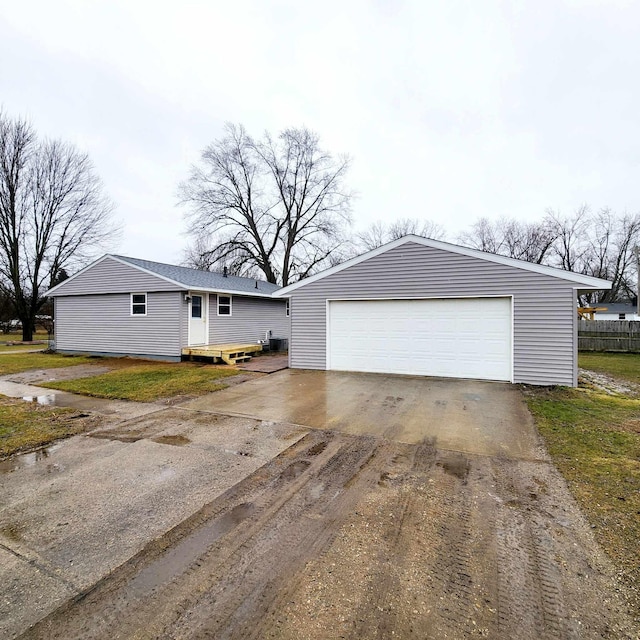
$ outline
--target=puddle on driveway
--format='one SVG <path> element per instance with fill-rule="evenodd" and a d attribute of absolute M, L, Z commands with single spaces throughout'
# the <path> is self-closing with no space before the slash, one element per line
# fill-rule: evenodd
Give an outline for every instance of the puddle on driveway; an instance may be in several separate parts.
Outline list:
<path fill-rule="evenodd" d="M 29 453 L 19 454 L 0 462 L 0 474 L 4 474 L 11 473 L 20 469 L 32 467 L 41 462 L 47 461 L 52 453 L 62 447 L 62 442 L 48 447 L 45 447 Z M 52 470 L 58 470 L 58 465 L 50 465 Z"/>
<path fill-rule="evenodd" d="M 130 584 L 133 594 L 140 593 L 145 593 L 150 589 L 167 582 L 176 574 L 183 571 L 184 567 L 193 563 L 221 538 L 256 512 L 256 507 L 252 502 L 237 505 L 218 518 L 206 521 L 204 525 L 185 537 L 159 558 L 137 574 Z"/>
<path fill-rule="evenodd" d="M 23 396 L 22 400 L 29 402 L 35 403 L 46 406 L 58 406 L 56 402 L 56 394 L 44 394 L 46 395 L 30 396 Z"/>

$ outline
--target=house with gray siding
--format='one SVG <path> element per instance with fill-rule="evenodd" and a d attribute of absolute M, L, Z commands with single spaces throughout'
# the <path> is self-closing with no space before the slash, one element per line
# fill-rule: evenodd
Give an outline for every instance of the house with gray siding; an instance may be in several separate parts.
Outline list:
<path fill-rule="evenodd" d="M 272 297 L 278 286 L 264 281 L 108 254 L 99 259 L 47 292 L 54 300 L 55 336 L 56 351 L 70 354 L 123 355 L 179 361 L 184 347 L 209 344 L 256 343 L 270 335 L 275 338 L 288 338 L 290 323 L 288 301 Z"/>
<path fill-rule="evenodd" d="M 594 305 L 598 310 L 594 312 L 593 319 L 597 321 L 602 321 L 613 320 L 640 321 L 640 316 L 638 313 L 638 305 L 630 302 L 620 302 L 616 303 L 598 303 Z"/>
<path fill-rule="evenodd" d="M 608 281 L 416 236 L 406 236 L 275 292 L 275 298 L 290 298 L 292 324 L 289 345 L 289 363 L 292 368 L 318 369 L 478 379 L 544 385 L 577 386 L 577 297 L 580 292 L 612 288 Z"/>

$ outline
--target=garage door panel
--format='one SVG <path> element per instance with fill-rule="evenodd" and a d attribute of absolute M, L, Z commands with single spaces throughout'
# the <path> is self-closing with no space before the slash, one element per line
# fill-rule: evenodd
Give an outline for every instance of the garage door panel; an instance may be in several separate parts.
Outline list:
<path fill-rule="evenodd" d="M 471 299 L 422 300 L 333 301 L 329 303 L 328 347 L 328 365 L 330 369 L 499 380 L 510 380 L 512 355 L 511 336 L 511 302 L 509 298 L 477 298 Z"/>

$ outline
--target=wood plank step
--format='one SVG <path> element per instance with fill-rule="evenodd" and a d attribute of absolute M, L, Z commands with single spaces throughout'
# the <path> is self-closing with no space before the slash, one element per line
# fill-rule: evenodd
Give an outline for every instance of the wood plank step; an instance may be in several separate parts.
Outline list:
<path fill-rule="evenodd" d="M 182 354 L 191 358 L 195 356 L 203 357 L 221 360 L 231 364 L 231 360 L 239 358 L 250 358 L 252 354 L 257 354 L 261 352 L 263 348 L 261 344 L 255 343 L 246 343 L 242 344 L 236 343 L 226 343 L 228 344 L 206 345 L 196 345 L 182 349 Z M 243 360 L 244 363 L 249 360 Z"/>
<path fill-rule="evenodd" d="M 242 356 L 230 356 L 223 353 L 221 357 L 223 361 L 230 365 L 235 365 L 235 364 L 247 362 L 251 360 L 251 356 L 244 355 Z"/>

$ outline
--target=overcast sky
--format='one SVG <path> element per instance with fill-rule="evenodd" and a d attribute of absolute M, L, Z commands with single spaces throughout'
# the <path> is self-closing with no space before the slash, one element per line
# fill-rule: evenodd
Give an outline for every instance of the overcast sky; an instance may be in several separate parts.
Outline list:
<path fill-rule="evenodd" d="M 374 221 L 410 217 L 427 218 L 447 227 L 450 239 L 480 216 L 538 220 L 549 206 L 568 214 L 582 204 L 640 212 L 640 2 L 573 0 L 476 1 L 326 0 L 312 2 L 257 0 L 161 1 L 24 0 L 0 3 L 0 105 L 11 116 L 27 116 L 40 134 L 72 141 L 90 155 L 126 229 L 116 252 L 159 261 L 178 262 L 185 244 L 183 210 L 176 205 L 176 188 L 203 147 L 221 135 L 224 122 L 242 123 L 254 135 L 302 124 L 318 132 L 326 150 L 349 153 L 353 160 L 349 184 L 359 195 L 354 204 L 355 227 L 362 228 Z"/>

